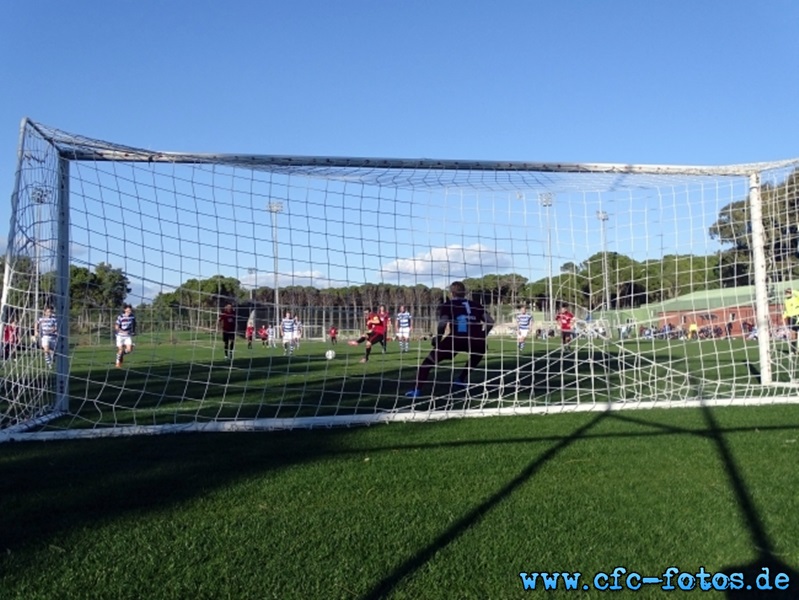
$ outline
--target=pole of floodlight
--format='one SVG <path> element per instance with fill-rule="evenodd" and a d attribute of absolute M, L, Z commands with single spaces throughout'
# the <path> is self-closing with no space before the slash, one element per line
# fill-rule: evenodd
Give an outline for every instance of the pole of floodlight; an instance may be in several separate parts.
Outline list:
<path fill-rule="evenodd" d="M 606 247 L 605 227 L 609 217 L 608 212 L 599 209 L 596 214 L 600 222 L 601 246 L 603 261 L 603 280 L 604 294 L 605 310 L 610 311 L 610 274 L 608 268 L 607 254 Z"/>
<path fill-rule="evenodd" d="M 251 288 L 251 302 L 254 306 L 255 300 L 255 294 L 257 286 L 257 268 L 248 268 L 248 274 L 255 276 L 254 284 Z"/>
<path fill-rule="evenodd" d="M 541 193 L 539 196 L 539 203 L 545 208 L 546 218 L 547 247 L 548 291 L 548 301 L 549 317 L 552 322 L 555 318 L 553 286 L 552 256 L 551 235 L 550 210 L 553 204 L 554 193 Z"/>
<path fill-rule="evenodd" d="M 35 263 L 34 267 L 35 271 L 34 289 L 34 319 L 38 319 L 39 315 L 40 290 L 41 258 L 41 249 L 42 239 L 41 235 L 42 225 L 42 205 L 48 201 L 49 193 L 47 189 L 36 187 L 32 192 L 31 197 L 36 206 L 36 219 L 34 253 L 34 257 Z"/>
<path fill-rule="evenodd" d="M 269 202 L 266 209 L 271 213 L 271 217 L 273 244 L 274 264 L 274 294 L 275 316 L 275 324 L 279 323 L 280 319 L 279 291 L 278 270 L 278 261 L 277 214 L 283 212 L 283 202 Z"/>

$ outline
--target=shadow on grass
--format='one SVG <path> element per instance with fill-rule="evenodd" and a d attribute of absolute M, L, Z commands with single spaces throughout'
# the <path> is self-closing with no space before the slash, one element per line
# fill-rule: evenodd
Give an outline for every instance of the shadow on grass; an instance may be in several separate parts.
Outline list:
<path fill-rule="evenodd" d="M 751 544 L 758 557 L 749 563 L 724 567 L 720 570 L 729 580 L 719 582 L 719 586 L 726 585 L 727 589 L 723 589 L 726 598 L 733 600 L 754 600 L 760 598 L 772 598 L 781 600 L 796 599 L 799 595 L 799 572 L 782 561 L 774 552 L 774 546 L 751 496 L 725 436 L 746 431 L 759 430 L 799 430 L 799 425 L 789 425 L 767 428 L 721 428 L 711 408 L 705 405 L 701 409 L 707 426 L 703 429 L 690 429 L 660 424 L 651 421 L 617 413 L 612 413 L 612 418 L 633 424 L 653 427 L 665 434 L 687 434 L 704 436 L 714 444 L 740 512 L 744 527 L 748 531 Z M 781 582 L 776 579 L 779 575 Z"/>
<path fill-rule="evenodd" d="M 4 454 L 0 463 L 0 553 L 52 542 L 71 530 L 96 526 L 132 515 L 164 510 L 234 484 L 250 476 L 288 469 L 296 465 L 316 461 L 341 449 L 341 437 L 351 434 L 352 430 L 321 430 L 312 435 L 297 435 L 292 432 L 217 434 L 181 434 L 177 444 L 175 436 L 153 436 L 146 438 L 125 438 L 42 442 L 18 447 L 11 443 L 2 448 Z"/>
<path fill-rule="evenodd" d="M 348 437 L 361 430 L 336 429 L 299 432 L 216 434 L 182 434 L 178 444 L 174 435 L 138 438 L 41 443 L 17 453 L 13 445 L 5 448 L 0 470 L 0 551 L 55 544 L 72 529 L 83 529 L 145 513 L 170 509 L 256 475 L 287 469 L 337 455 L 363 455 L 363 446 L 349 444 Z M 389 596 L 400 583 L 424 567 L 441 550 L 447 547 L 523 486 L 530 483 L 541 469 L 575 443 L 596 438 L 634 438 L 681 435 L 700 436 L 715 442 L 758 557 L 753 563 L 726 568 L 727 573 L 743 573 L 747 583 L 754 583 L 764 567 L 769 567 L 772 585 L 777 572 L 786 573 L 792 582 L 799 581 L 799 575 L 778 560 L 724 436 L 743 431 L 798 430 L 799 424 L 720 429 L 710 408 L 706 410 L 706 427 L 681 427 L 626 413 L 604 412 L 595 415 L 569 434 L 505 439 L 469 439 L 443 442 L 373 445 L 369 452 L 393 452 L 397 449 L 478 446 L 491 444 L 552 441 L 551 447 L 531 459 L 522 471 L 450 525 L 426 546 L 419 548 L 367 591 L 363 598 L 374 599 Z M 647 427 L 647 431 L 595 431 L 598 425 L 609 418 Z M 796 597 L 796 593 L 783 595 L 776 589 L 766 594 L 760 590 L 729 591 L 729 598 Z"/>
<path fill-rule="evenodd" d="M 398 584 L 429 561 L 441 550 L 451 543 L 475 524 L 487 513 L 525 484 L 547 463 L 568 447 L 580 439 L 605 418 L 607 413 L 601 413 L 590 421 L 556 443 L 548 450 L 527 465 L 521 473 L 488 498 L 455 522 L 428 545 L 404 562 L 363 596 L 363 600 L 376 600 L 387 597 Z"/>
<path fill-rule="evenodd" d="M 748 490 L 722 430 L 719 426 L 712 411 L 705 406 L 703 412 L 708 428 L 710 439 L 714 442 L 721 461 L 727 474 L 730 486 L 733 491 L 745 525 L 749 533 L 751 543 L 758 555 L 754 561 L 743 565 L 730 566 L 721 570 L 728 575 L 741 572 L 745 586 L 738 590 L 728 589 L 725 597 L 732 599 L 754 599 L 758 598 L 795 599 L 799 596 L 799 573 L 781 561 L 774 553 L 774 546 L 759 515 L 753 499 Z M 786 576 L 788 580 L 783 580 L 783 590 L 774 583 L 779 574 Z M 759 582 L 766 577 L 770 588 L 760 589 Z"/>

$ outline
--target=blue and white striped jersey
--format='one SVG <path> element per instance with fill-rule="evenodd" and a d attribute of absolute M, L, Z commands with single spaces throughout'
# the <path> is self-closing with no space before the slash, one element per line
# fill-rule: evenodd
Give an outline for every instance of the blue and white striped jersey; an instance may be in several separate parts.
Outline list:
<path fill-rule="evenodd" d="M 412 319 L 410 312 L 404 311 L 406 312 L 401 312 L 396 315 L 397 325 L 398 328 L 410 328 Z"/>
<path fill-rule="evenodd" d="M 530 326 L 532 322 L 532 315 L 524 313 L 525 314 L 517 314 L 517 320 L 518 328 L 521 330 L 529 330 Z"/>
<path fill-rule="evenodd" d="M 38 321 L 38 331 L 40 335 L 45 336 L 51 336 L 57 334 L 57 321 L 56 317 L 51 315 L 52 316 L 42 316 Z"/>
<path fill-rule="evenodd" d="M 282 331 L 284 334 L 288 333 L 292 333 L 295 331 L 296 321 L 292 318 L 283 318 L 281 325 Z"/>
<path fill-rule="evenodd" d="M 136 321 L 134 314 L 127 315 L 123 313 L 118 316 L 116 320 L 116 324 L 117 332 L 124 335 L 135 335 Z"/>

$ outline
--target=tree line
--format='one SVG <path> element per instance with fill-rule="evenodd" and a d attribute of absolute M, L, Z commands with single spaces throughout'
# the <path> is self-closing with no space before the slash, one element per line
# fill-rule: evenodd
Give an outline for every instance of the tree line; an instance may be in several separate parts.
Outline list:
<path fill-rule="evenodd" d="M 723 207 L 708 232 L 710 238 L 719 242 L 725 248 L 711 255 L 674 254 L 642 262 L 616 252 L 598 252 L 580 263 L 566 262 L 551 279 L 545 277 L 532 282 L 519 273 L 490 274 L 464 280 L 473 298 L 490 307 L 526 305 L 545 311 L 554 310 L 562 303 L 589 311 L 602 310 L 608 298 L 612 309 L 631 309 L 649 303 L 663 301 L 696 291 L 753 284 L 751 217 L 747 199 L 739 199 Z M 446 294 L 444 289 L 420 284 L 409 286 L 379 283 L 320 289 L 310 286 L 287 286 L 279 289 L 279 306 L 293 310 L 319 310 L 333 314 L 359 314 L 363 308 L 386 304 L 392 311 L 403 304 L 417 314 L 431 313 Z M 238 279 L 222 275 L 204 279 L 190 278 L 171 291 L 159 293 L 152 301 L 136 308 L 148 310 L 160 320 L 177 319 L 189 327 L 213 326 L 216 311 L 227 302 L 265 306 L 274 305 L 274 288 L 261 286 L 254 290 L 244 288 Z M 799 277 L 799 171 L 794 171 L 781 184 L 764 184 L 761 188 L 768 272 L 773 281 L 784 281 Z M 93 269 L 70 265 L 70 295 L 72 316 L 80 327 L 105 324 L 96 320 L 111 309 L 119 309 L 131 291 L 129 278 L 123 270 L 102 262 Z M 55 273 L 42 273 L 36 286 L 33 260 L 22 256 L 15 263 L 13 286 L 7 302 L 11 305 L 30 305 L 23 296 L 38 288 L 40 306 L 47 304 L 54 291 Z"/>

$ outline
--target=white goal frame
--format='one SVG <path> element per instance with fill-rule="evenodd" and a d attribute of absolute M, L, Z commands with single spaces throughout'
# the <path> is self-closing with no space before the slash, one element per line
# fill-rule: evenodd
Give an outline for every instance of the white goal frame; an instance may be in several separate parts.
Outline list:
<path fill-rule="evenodd" d="M 768 236 L 764 222 L 761 176 L 765 173 L 786 173 L 799 168 L 799 159 L 723 166 L 635 165 L 600 163 L 560 163 L 509 161 L 451 160 L 186 153 L 143 150 L 76 136 L 24 119 L 21 126 L 18 159 L 2 296 L 2 328 L 9 326 L 9 310 L 25 315 L 31 321 L 40 313 L 39 254 L 34 257 L 37 269 L 35 294 L 15 287 L 18 260 L 46 246 L 55 275 L 52 295 L 57 320 L 64 324 L 70 321 L 70 266 L 73 262 L 71 207 L 73 173 L 72 164 L 104 164 L 188 166 L 212 166 L 239 171 L 295 173 L 316 178 L 356 179 L 366 172 L 376 187 L 389 189 L 397 181 L 414 180 L 419 187 L 436 186 L 435 178 L 445 172 L 452 187 L 485 186 L 490 192 L 519 197 L 573 192 L 581 176 L 611 188 L 623 188 L 637 176 L 666 189 L 677 181 L 723 180 L 728 177 L 748 180 L 747 208 L 750 218 L 753 306 L 758 330 L 757 359 L 760 386 L 767 391 L 739 396 L 694 396 L 686 393 L 679 398 L 662 402 L 646 396 L 611 401 L 587 398 L 573 403 L 554 404 L 519 401 L 517 389 L 503 402 L 504 374 L 500 383 L 487 376 L 482 384 L 468 393 L 477 400 L 470 403 L 452 395 L 442 395 L 425 410 L 420 403 L 396 403 L 393 408 L 376 407 L 370 411 L 334 411 L 330 414 L 261 418 L 229 418 L 149 425 L 133 424 L 49 427 L 52 422 L 77 413 L 78 407 L 70 392 L 71 346 L 69 327 L 60 332 L 52 373 L 43 372 L 37 364 L 18 369 L 15 381 L 28 390 L 35 387 L 42 405 L 19 418 L 0 420 L 0 441 L 147 434 L 190 431 L 241 431 L 360 425 L 399 421 L 423 421 L 453 418 L 665 407 L 773 404 L 799 401 L 791 390 L 792 382 L 777 381 L 773 371 L 775 346 L 771 334 L 773 318 L 773 278 L 766 249 Z M 17 218 L 38 208 L 36 196 L 43 189 L 55 193 L 48 203 L 54 240 L 36 240 L 27 245 L 20 241 L 23 230 L 30 236 L 31 227 L 25 229 Z M 7 386 L 3 398 L 7 407 L 15 405 L 14 388 Z M 35 161 L 49 161 L 51 169 L 39 171 Z M 600 321 L 610 333 L 614 326 L 603 314 Z M 33 217 L 35 238 L 40 220 Z M 37 149 L 27 146 L 36 137 Z M 17 300 L 11 299 L 12 290 L 17 290 Z M 279 313 L 278 300 L 273 309 Z"/>

